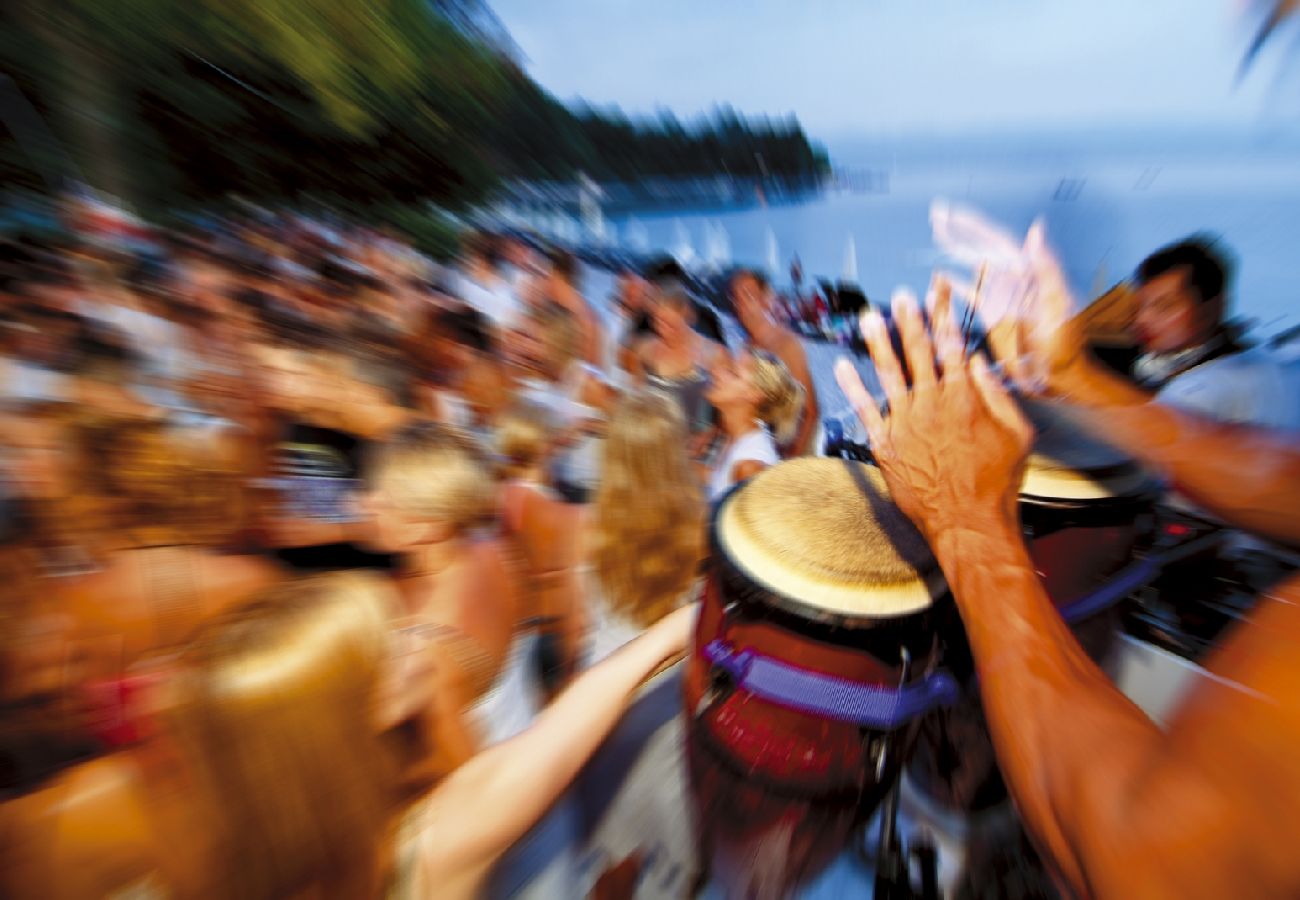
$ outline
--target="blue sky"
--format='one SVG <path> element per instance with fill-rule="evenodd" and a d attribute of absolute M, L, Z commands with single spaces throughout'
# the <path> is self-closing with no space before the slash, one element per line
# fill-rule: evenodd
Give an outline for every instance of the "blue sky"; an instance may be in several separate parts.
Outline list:
<path fill-rule="evenodd" d="M 1234 78 L 1254 23 L 1245 0 L 708 0 L 491 0 L 491 5 L 521 47 L 530 73 L 565 101 L 583 97 L 597 104 L 618 104 L 634 114 L 665 107 L 688 117 L 726 101 L 744 113 L 798 116 L 810 133 L 832 145 L 864 134 L 1183 125 L 1250 129 L 1263 120 L 1300 117 L 1293 89 L 1279 102 L 1279 68 L 1298 68 L 1283 57 L 1298 44 L 1294 26 L 1274 42 L 1241 86 Z"/>

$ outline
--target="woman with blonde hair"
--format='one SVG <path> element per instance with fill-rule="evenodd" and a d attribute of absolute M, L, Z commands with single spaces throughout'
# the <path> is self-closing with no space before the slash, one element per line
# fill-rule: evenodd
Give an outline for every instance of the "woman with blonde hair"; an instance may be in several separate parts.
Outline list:
<path fill-rule="evenodd" d="M 433 421 L 410 424 L 373 454 L 367 498 L 375 549 L 400 555 L 399 586 L 407 612 L 443 625 L 464 704 L 470 704 L 481 740 L 492 744 L 522 730 L 534 717 L 540 704 L 526 668 L 534 638 L 522 621 L 527 618 L 514 551 L 497 533 L 497 484 L 488 454 L 465 432 Z"/>
<path fill-rule="evenodd" d="M 726 440 L 712 469 L 709 481 L 709 500 L 716 500 L 734 485 L 779 462 L 778 443 L 789 443 L 797 429 L 804 398 L 802 387 L 782 362 L 764 350 L 747 350 L 735 356 L 722 354 L 714 368 L 707 397 L 718 413 Z"/>
<path fill-rule="evenodd" d="M 181 659 L 156 708 L 157 739 L 120 763 L 143 791 L 157 867 L 146 896 L 206 898 L 467 898 L 476 896 L 493 863 L 555 800 L 618 720 L 630 696 L 649 673 L 685 648 L 694 610 L 680 611 L 573 684 L 525 733 L 477 754 L 425 793 L 408 774 L 419 769 L 440 734 L 443 648 L 438 630 L 393 627 L 398 601 L 380 575 L 352 572 L 315 576 L 286 584 L 207 628 Z"/>
<path fill-rule="evenodd" d="M 523 603 L 524 615 L 538 627 L 540 678 L 546 692 L 552 692 L 574 672 L 579 661 L 584 622 L 579 568 L 582 507 L 567 502 L 553 489 L 546 466 L 553 446 L 555 417 L 541 404 L 525 400 L 517 402 L 498 422 L 497 446 L 507 477 L 501 488 L 501 525 L 521 556 L 525 587 Z"/>
<path fill-rule="evenodd" d="M 686 451 L 687 433 L 685 417 L 675 399 L 659 391 L 640 391 L 623 397 L 610 419 L 602 455 L 602 478 L 589 524 L 588 553 L 593 584 L 587 600 L 592 626 L 590 658 L 601 658 L 684 601 L 696 586 L 699 564 L 704 554 L 705 502 Z"/>
<path fill-rule="evenodd" d="M 238 530 L 245 525 L 249 502 L 242 473 L 226 432 L 170 426 L 164 422 L 129 419 L 91 422 L 75 430 L 75 451 L 80 467 L 80 491 L 96 510 L 99 570 L 61 585 L 89 653 L 91 678 L 114 679 L 143 658 L 182 646 L 203 622 L 249 600 L 250 596 L 285 577 L 282 568 L 257 553 L 232 551 Z"/>

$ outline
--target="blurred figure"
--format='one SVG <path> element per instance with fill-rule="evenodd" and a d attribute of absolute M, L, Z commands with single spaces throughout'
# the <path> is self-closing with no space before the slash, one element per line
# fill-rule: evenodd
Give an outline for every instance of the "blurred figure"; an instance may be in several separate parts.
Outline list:
<path fill-rule="evenodd" d="M 187 656 L 164 722 L 178 745 L 190 792 L 169 802 L 163 785 L 144 769 L 158 821 L 176 823 L 167 833 L 199 850 L 184 881 L 196 897 L 278 898 L 313 891 L 329 897 L 473 897 L 494 860 L 544 812 L 615 723 L 640 679 L 686 645 L 693 610 L 677 614 L 579 681 L 524 734 L 480 753 L 415 802 L 401 792 L 403 773 L 428 752 L 430 696 L 438 690 L 439 641 L 391 630 L 393 600 L 378 581 L 357 575 L 330 575 L 293 584 L 207 632 Z"/>
<path fill-rule="evenodd" d="M 555 453 L 552 459 L 552 484 L 570 502 L 586 502 L 599 482 L 600 431 L 613 394 L 601 371 L 579 359 L 581 334 L 578 321 L 564 308 L 552 305 L 543 308 L 532 318 L 532 328 L 538 339 L 537 377 L 520 384 L 521 396 L 550 410 L 556 432 L 553 437 Z"/>
<path fill-rule="evenodd" d="M 577 320 L 581 335 L 579 354 L 582 360 L 602 370 L 608 363 L 604 358 L 605 346 L 604 328 L 597 313 L 578 288 L 577 281 L 579 263 L 571 253 L 557 249 L 550 253 L 550 267 L 548 277 L 538 286 L 533 305 L 538 309 L 548 302 L 566 309 Z"/>
<path fill-rule="evenodd" d="M 790 443 L 779 448 L 785 457 L 808 455 L 817 452 L 820 419 L 815 387 L 808 365 L 805 351 L 799 338 L 783 326 L 779 318 L 776 298 L 766 278 L 755 271 L 743 270 L 732 277 L 730 288 L 733 304 L 740 322 L 753 346 L 772 354 L 782 361 L 803 389 L 804 405 L 797 432 Z M 797 258 L 791 272 L 797 271 Z"/>
<path fill-rule="evenodd" d="M 744 352 L 734 357 L 723 353 L 715 365 L 707 397 L 718 413 L 725 441 L 709 476 L 709 500 L 716 500 L 732 487 L 780 461 L 777 443 L 790 440 L 794 435 L 803 401 L 802 388 L 781 361 L 762 350 Z"/>
<path fill-rule="evenodd" d="M 1244 349 L 1225 323 L 1230 275 L 1228 262 L 1212 243 L 1194 238 L 1165 247 L 1148 257 L 1137 267 L 1137 311 L 1135 325 L 1143 351 L 1134 368 L 1141 385 L 1157 391 L 1162 401 L 1221 420 L 1293 430 L 1300 429 L 1300 363 L 1281 359 L 1264 348 Z"/>
<path fill-rule="evenodd" d="M 514 287 L 505 276 L 499 242 L 487 233 L 474 233 L 463 242 L 458 292 L 465 302 L 485 315 L 500 335 L 520 325 L 522 307 Z"/>
<path fill-rule="evenodd" d="M 696 308 L 687 295 L 681 289 L 671 289 L 658 295 L 652 309 L 653 334 L 643 339 L 637 349 L 637 357 L 647 385 L 665 392 L 674 397 L 680 405 L 693 438 L 712 431 L 714 423 L 707 395 L 711 370 L 725 354 L 725 348 L 695 332 Z"/>
<path fill-rule="evenodd" d="M 522 555 L 526 581 L 525 615 L 539 627 L 540 636 L 537 650 L 543 688 L 551 693 L 569 679 L 578 666 L 585 623 L 579 569 L 582 506 L 568 503 L 553 488 L 545 475 L 555 433 L 553 413 L 538 403 L 521 400 L 504 413 L 497 428 L 497 443 L 510 478 L 501 488 L 501 515 L 504 532 L 512 538 Z"/>
<path fill-rule="evenodd" d="M 248 508 L 243 477 L 230 444 L 221 445 L 219 433 L 190 434 L 157 421 L 112 420 L 79 426 L 72 441 L 79 493 L 95 516 L 97 572 L 68 582 L 63 593 L 86 643 L 91 677 L 107 681 L 122 677 L 138 660 L 182 647 L 203 623 L 247 601 L 252 595 L 284 577 L 279 567 L 259 554 L 230 551 Z"/>
<path fill-rule="evenodd" d="M 631 268 L 619 271 L 614 295 L 610 300 L 610 319 L 606 356 L 611 366 L 611 374 L 622 383 L 636 380 L 640 375 L 636 357 L 636 347 L 639 341 L 653 332 L 650 309 L 651 287 L 648 281 Z"/>
<path fill-rule="evenodd" d="M 517 733 L 530 723 L 540 706 L 528 672 L 534 637 L 525 625 L 526 613 L 518 573 L 496 531 L 497 486 L 483 451 L 461 432 L 435 423 L 413 423 L 375 452 L 367 497 L 377 549 L 400 555 L 398 582 L 407 613 L 443 626 L 444 641 L 451 655 L 460 704 L 468 708 L 481 739 L 490 745 Z"/>
<path fill-rule="evenodd" d="M 705 502 L 686 450 L 687 434 L 680 408 L 667 395 L 653 391 L 631 393 L 618 402 L 611 416 L 601 456 L 602 477 L 590 518 L 587 554 L 593 581 L 585 599 L 591 622 L 587 658 L 598 661 L 690 597 L 696 588 L 698 568 L 704 556 Z"/>

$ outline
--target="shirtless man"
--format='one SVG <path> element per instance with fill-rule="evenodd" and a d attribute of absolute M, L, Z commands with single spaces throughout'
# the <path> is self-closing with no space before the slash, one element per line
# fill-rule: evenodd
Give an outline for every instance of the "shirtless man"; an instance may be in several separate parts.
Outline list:
<path fill-rule="evenodd" d="M 1033 432 L 1017 406 L 981 357 L 965 357 L 943 283 L 939 283 L 931 316 L 933 340 L 913 299 L 895 305 L 912 384 L 908 387 L 883 322 L 875 313 L 864 316 L 864 333 L 891 411 L 886 419 L 848 364 L 837 367 L 837 376 L 861 418 L 895 499 L 926 535 L 954 593 L 977 664 L 982 699 L 1002 771 L 1026 825 L 1067 889 L 1084 897 L 1293 897 L 1300 893 L 1300 858 L 1293 851 L 1300 797 L 1300 763 L 1292 750 L 1300 736 L 1300 667 L 1292 652 L 1300 636 L 1300 579 L 1290 580 L 1262 599 L 1252 621 L 1232 634 L 1206 664 L 1212 675 L 1186 696 L 1163 732 L 1120 692 L 1083 651 L 1044 591 L 1027 554 L 1017 516 L 1017 492 Z M 1113 443 L 1169 475 L 1177 489 L 1226 520 L 1294 546 L 1300 543 L 1300 450 L 1271 432 L 1218 423 L 1164 406 L 1106 372 L 1089 357 L 1068 313 L 1069 297 L 1061 271 L 1036 228 L 1024 245 L 1036 287 L 1024 304 L 1037 327 L 999 326 L 993 337 L 1008 370 L 1026 389 L 1065 399 Z"/>
<path fill-rule="evenodd" d="M 817 453 L 815 442 L 819 425 L 819 410 L 815 388 L 802 343 L 796 335 L 783 326 L 777 318 L 771 287 L 763 276 L 753 271 L 743 270 L 732 278 L 730 289 L 736 313 L 751 342 L 756 348 L 765 350 L 780 359 L 803 388 L 805 401 L 803 417 L 793 442 L 788 446 L 780 448 L 784 457 L 793 457 Z"/>

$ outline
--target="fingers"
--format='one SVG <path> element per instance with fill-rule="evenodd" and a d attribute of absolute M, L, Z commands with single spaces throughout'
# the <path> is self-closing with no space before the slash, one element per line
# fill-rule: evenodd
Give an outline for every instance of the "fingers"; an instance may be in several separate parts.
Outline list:
<path fill-rule="evenodd" d="M 1008 378 L 1020 385 L 1026 378 L 1020 346 L 1020 323 L 1012 318 L 1000 323 L 989 331 L 988 336 L 993 355 L 1002 366 Z"/>
<path fill-rule="evenodd" d="M 875 400 L 865 388 L 857 371 L 848 359 L 841 357 L 835 365 L 835 374 L 837 382 L 866 430 L 871 447 L 877 447 L 884 440 L 885 430 L 882 414 Z"/>
<path fill-rule="evenodd" d="M 993 374 L 982 356 L 977 355 L 972 358 L 970 363 L 971 379 L 983 403 L 996 420 L 1006 428 L 1016 434 L 1022 443 L 1027 443 L 1033 433 L 1032 428 L 1019 406 L 1000 382 Z"/>
<path fill-rule="evenodd" d="M 1003 228 L 970 209 L 952 206 L 945 201 L 937 200 L 931 206 L 931 225 L 935 243 L 948 255 L 958 262 L 971 266 L 986 262 L 997 264 L 1011 263 L 1023 252 L 1020 244 Z"/>
<path fill-rule="evenodd" d="M 965 338 L 959 329 L 952 311 L 951 296 L 951 286 L 944 278 L 936 277 L 926 298 L 930 313 L 931 330 L 938 354 L 941 373 L 946 378 L 956 376 L 965 371 L 962 366 L 965 352 Z"/>
<path fill-rule="evenodd" d="M 878 379 L 891 408 L 898 408 L 904 403 L 906 396 L 906 384 L 897 358 L 891 344 L 886 326 L 879 312 L 873 309 L 869 309 L 863 312 L 860 321 L 862 332 L 873 362 Z"/>
<path fill-rule="evenodd" d="M 892 307 L 900 335 L 905 359 L 912 379 L 913 391 L 920 396 L 934 391 L 935 383 L 935 352 L 926 325 L 922 320 L 915 295 L 909 290 L 900 288 L 893 294 Z"/>

